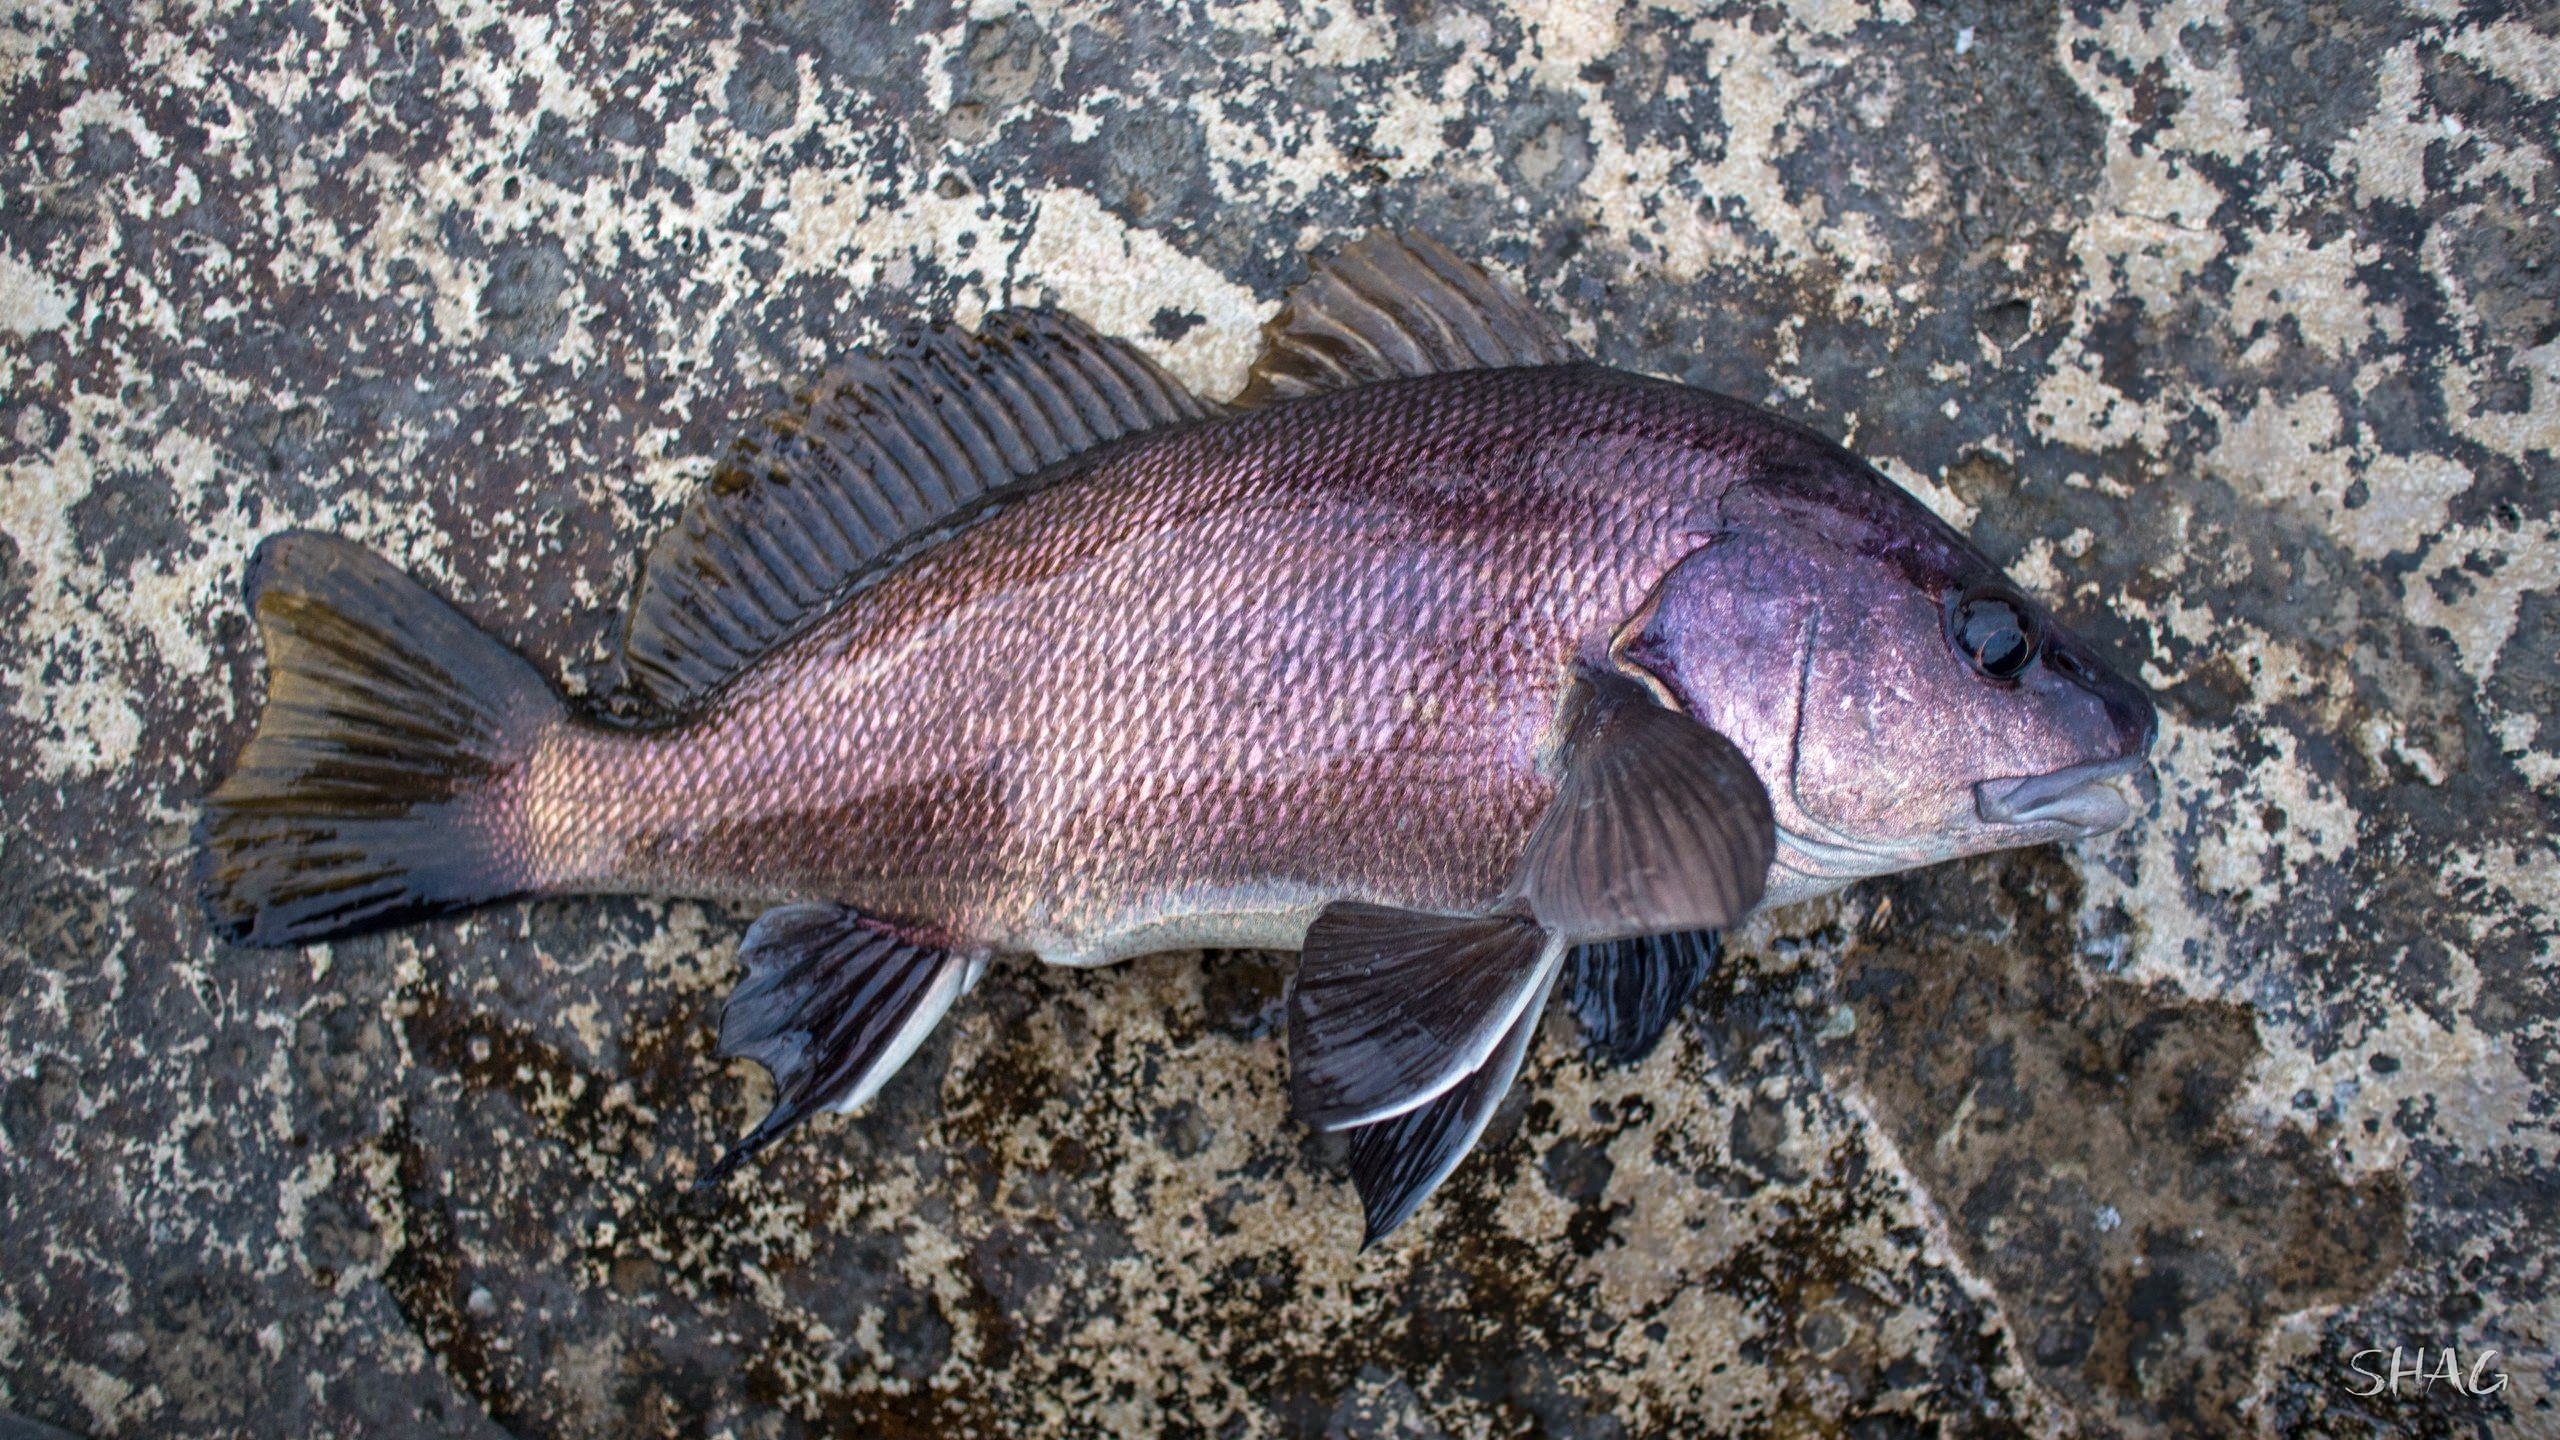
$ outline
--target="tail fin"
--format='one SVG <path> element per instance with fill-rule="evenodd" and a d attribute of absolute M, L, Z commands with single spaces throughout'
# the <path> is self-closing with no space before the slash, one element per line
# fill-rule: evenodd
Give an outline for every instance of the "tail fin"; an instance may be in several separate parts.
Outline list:
<path fill-rule="evenodd" d="M 254 945 L 291 945 L 371 930 L 508 897 L 534 888 L 519 815 L 499 784 L 565 712 L 533 668 L 390 563 L 342 537 L 291 531 L 265 540 L 250 565 L 246 598 L 265 640 L 269 672 L 267 706 L 232 775 L 210 796 L 196 831 L 198 880 L 209 918 L 225 938 Z"/>

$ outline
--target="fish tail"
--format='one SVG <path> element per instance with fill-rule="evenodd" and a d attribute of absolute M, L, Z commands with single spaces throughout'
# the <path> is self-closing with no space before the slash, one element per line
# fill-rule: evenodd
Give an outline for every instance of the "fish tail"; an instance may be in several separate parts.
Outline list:
<path fill-rule="evenodd" d="M 526 893 L 536 886 L 516 776 L 543 736 L 566 722 L 564 707 L 533 668 L 406 574 L 358 544 L 315 532 L 287 532 L 265 540 L 251 563 L 245 591 L 267 648 L 268 696 L 256 730 L 229 777 L 209 796 L 196 830 L 198 882 L 207 914 L 218 932 L 234 942 L 277 947 L 354 934 Z"/>

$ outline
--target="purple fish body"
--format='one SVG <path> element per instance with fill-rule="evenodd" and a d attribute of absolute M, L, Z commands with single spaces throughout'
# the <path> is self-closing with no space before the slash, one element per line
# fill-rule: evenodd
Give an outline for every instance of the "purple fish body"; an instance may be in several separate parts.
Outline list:
<path fill-rule="evenodd" d="M 873 586 L 785 647 L 688 724 L 642 737 L 563 725 L 521 777 L 537 840 L 526 856 L 526 889 L 633 889 L 781 901 L 823 896 L 878 913 L 922 918 L 947 940 L 1082 965 L 1196 944 L 1294 944 L 1317 909 L 1338 898 L 1466 914 L 1492 905 L 1555 785 L 1543 765 L 1569 664 L 1602 653 L 1661 576 L 1713 526 L 1713 499 L 1781 434 L 1701 392 L 1582 366 L 1440 374 L 1313 397 L 1127 441 Z"/>
<path fill-rule="evenodd" d="M 1400 1222 L 1469 1148 L 1518 1067 L 1539 1005 L 1562 973 L 1600 1043 L 1630 1057 L 1649 1049 L 1729 928 L 1755 907 L 1970 851 L 2097 833 L 2125 816 L 2108 779 L 2139 764 L 2153 733 L 2150 703 L 1917 502 L 1826 439 L 1739 401 L 1582 362 L 1507 288 L 1427 240 L 1379 237 L 1354 248 L 1295 296 L 1237 408 L 1196 401 L 1134 352 L 1058 317 L 993 317 L 976 337 L 934 332 L 853 367 L 745 444 L 650 561 L 634 613 L 628 670 L 669 719 L 637 730 L 576 718 L 528 668 L 379 560 L 328 536 L 284 535 L 262 550 L 250 591 L 270 648 L 269 709 L 202 828 L 207 903 L 220 929 L 252 943 L 298 943 L 518 894 L 637 892 L 755 900 L 775 907 L 748 934 L 723 1046 L 775 1072 L 776 1106 L 715 1177 L 816 1109 L 859 1106 L 998 953 L 1090 966 L 1169 948 L 1305 948 L 1289 1016 L 1295 1108 L 1310 1123 L 1349 1130 L 1372 1240 Z"/>

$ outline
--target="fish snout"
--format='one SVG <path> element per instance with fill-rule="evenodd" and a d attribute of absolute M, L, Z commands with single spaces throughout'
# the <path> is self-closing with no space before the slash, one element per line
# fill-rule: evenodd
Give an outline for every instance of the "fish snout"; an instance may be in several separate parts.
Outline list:
<path fill-rule="evenodd" d="M 2095 698 L 2102 708 L 2119 757 L 2138 760 L 2147 755 L 2158 734 L 2158 713 L 2148 691 L 2101 661 L 2075 637 L 2056 637 L 2047 655 L 2054 669 Z"/>
<path fill-rule="evenodd" d="M 2124 746 L 2124 757 L 2138 762 L 2146 757 L 2157 738 L 2159 726 L 2157 709 L 2147 691 L 2140 686 L 2110 674 L 2106 677 L 2114 683 L 2098 692 Z"/>
<path fill-rule="evenodd" d="M 2074 636 L 2056 635 L 2046 653 L 2053 672 L 2096 704 L 2092 713 L 2084 700 L 2066 729 L 2079 737 L 2071 748 L 2089 758 L 2038 774 L 1989 778 L 1974 785 L 1977 818 L 1994 825 L 2043 828 L 2066 838 L 2086 838 L 2116 829 L 2130 818 L 2131 806 L 2115 781 L 2142 771 L 2158 732 L 2158 713 L 2147 691 L 2103 662 Z"/>

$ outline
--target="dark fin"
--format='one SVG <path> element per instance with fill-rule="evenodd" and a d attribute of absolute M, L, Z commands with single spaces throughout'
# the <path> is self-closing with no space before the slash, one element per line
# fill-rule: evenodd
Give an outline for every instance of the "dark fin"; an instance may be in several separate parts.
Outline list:
<path fill-rule="evenodd" d="M 856 578 L 983 513 L 989 496 L 1105 441 L 1215 414 L 1132 346 L 1101 337 L 1070 315 L 1006 310 L 987 316 L 977 334 L 940 326 L 909 333 L 879 355 L 856 355 L 741 442 L 648 554 L 629 620 L 625 648 L 626 678 L 669 711 L 689 707 L 830 605 Z"/>
<path fill-rule="evenodd" d="M 256 730 L 229 777 L 208 798 L 196 830 L 198 883 L 209 919 L 225 938 L 256 945 L 290 945 L 363 932 L 521 894 L 533 886 L 518 820 L 492 783 L 515 766 L 564 711 L 533 668 L 390 563 L 340 536 L 290 531 L 265 540 L 251 562 L 246 599 L 266 643 L 268 696 Z"/>
<path fill-rule="evenodd" d="M 698 1190 L 715 1186 L 803 1119 L 825 1108 L 848 1112 L 873 1098 L 976 977 L 977 960 L 920 943 L 842 906 L 802 903 L 769 910 L 750 927 L 738 955 L 748 974 L 732 993 L 724 1011 L 719 1052 L 724 1057 L 752 1059 L 771 1073 L 778 1093 L 765 1118 L 695 1182 Z"/>
<path fill-rule="evenodd" d="M 1524 859 L 1523 888 L 1539 921 L 1563 937 L 1582 942 L 1681 930 L 1730 928 L 1760 901 L 1775 846 L 1775 827 L 1767 795 L 1747 759 L 1728 740 L 1686 715 L 1657 704 L 1647 689 L 1620 675 L 1586 668 L 1567 704 L 1562 782 L 1551 808 L 1532 836 Z"/>
<path fill-rule="evenodd" d="M 1473 1147 L 1515 1079 L 1540 1021 L 1549 984 L 1542 983 L 1527 1008 L 1516 1018 L 1483 1064 L 1439 1095 L 1416 1109 L 1351 1131 L 1348 1163 L 1365 1212 L 1364 1250 L 1398 1228 L 1445 1179 Z"/>
<path fill-rule="evenodd" d="M 27 1418 L 13 1411 L 0 1410 L 0 1440 L 82 1440 L 72 1432 L 43 1422 Z"/>
<path fill-rule="evenodd" d="M 1568 363 L 1581 358 L 1569 342 L 1510 285 L 1460 257 L 1426 234 L 1373 231 L 1312 272 L 1265 328 L 1265 346 L 1234 403 L 1243 408 L 1384 379 L 1461 370 Z"/>
<path fill-rule="evenodd" d="M 1621 1064 L 1634 1064 L 1651 1055 L 1671 1023 L 1722 954 L 1721 937 L 1713 931 L 1690 931 L 1629 938 L 1575 948 L 1568 965 L 1567 996 L 1593 1048 Z"/>
<path fill-rule="evenodd" d="M 1310 928 L 1287 1006 L 1293 1114 L 1318 1130 L 1369 1124 L 1420 1106 L 1480 1066 L 1561 957 L 1536 923 L 1517 915 L 1455 918 L 1355 903 L 1327 907 Z"/>

